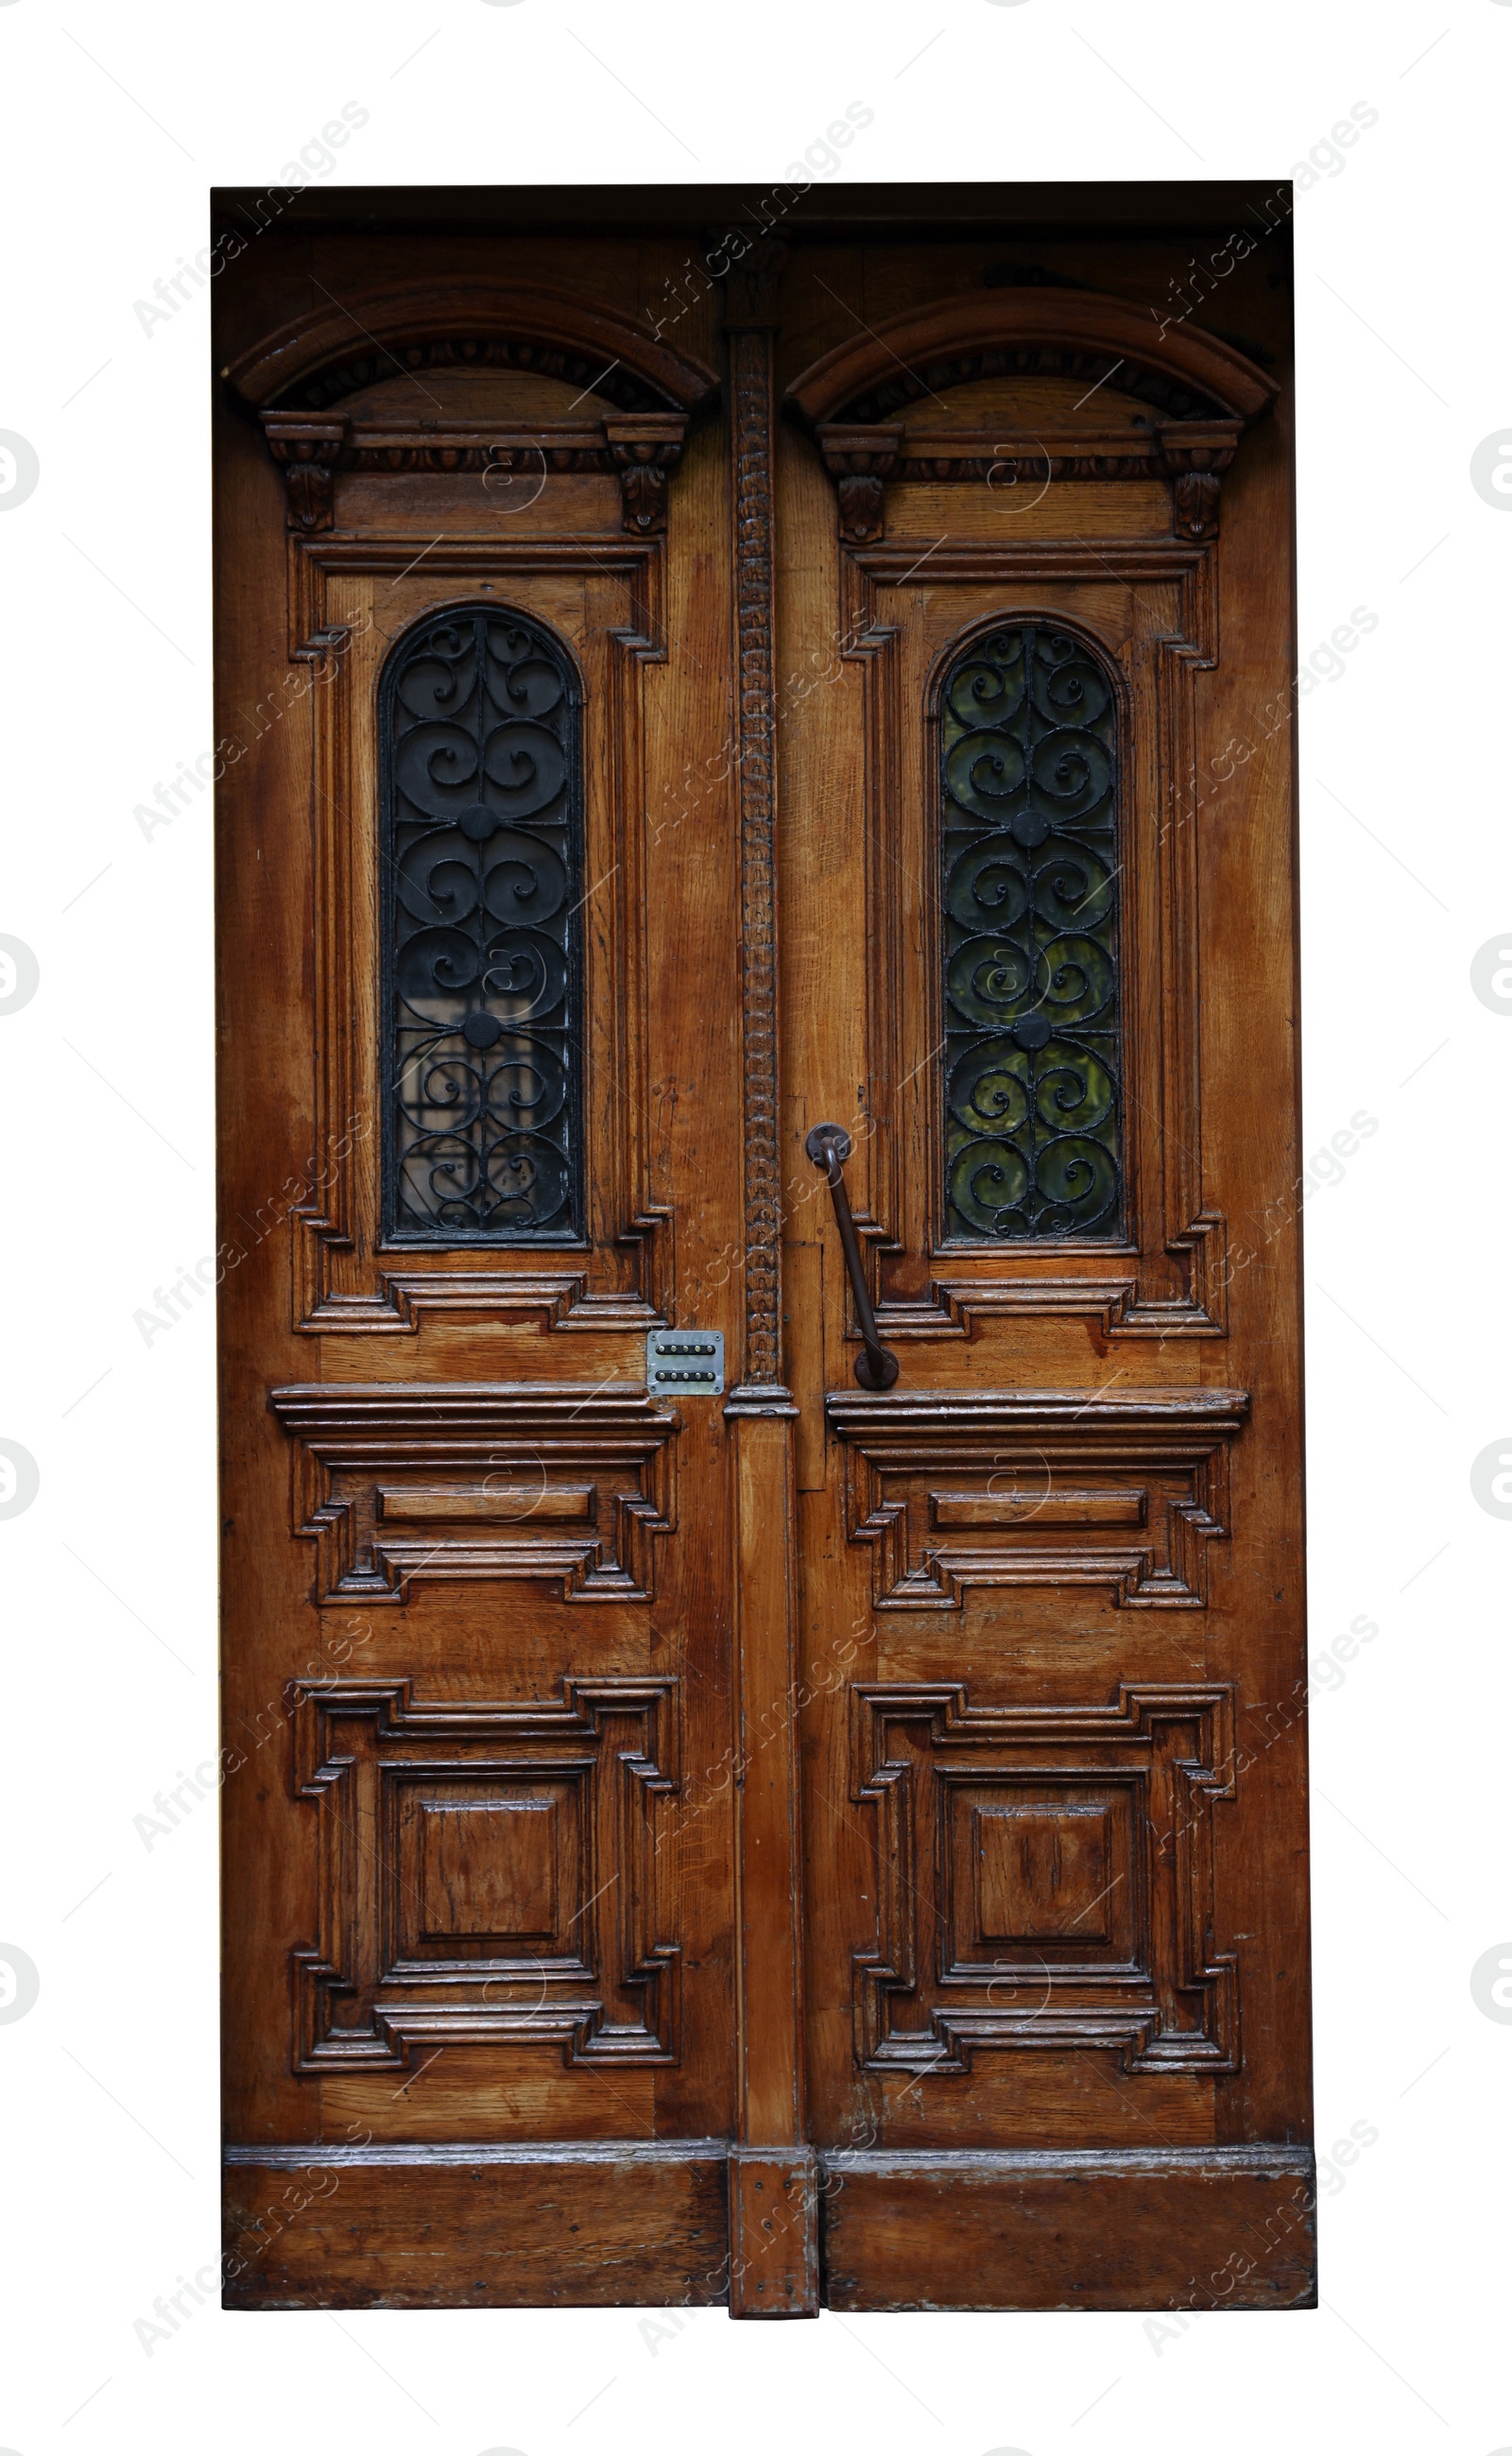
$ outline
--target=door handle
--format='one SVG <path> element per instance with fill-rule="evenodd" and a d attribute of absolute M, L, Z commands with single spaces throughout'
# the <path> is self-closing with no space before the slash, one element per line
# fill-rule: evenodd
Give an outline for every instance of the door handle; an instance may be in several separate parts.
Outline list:
<path fill-rule="evenodd" d="M 810 1159 L 827 1173 L 834 1212 L 863 1341 L 863 1353 L 854 1360 L 854 1377 L 862 1388 L 872 1390 L 888 1389 L 898 1380 L 899 1360 L 880 1342 L 875 1318 L 867 1286 L 862 1256 L 843 1174 L 843 1164 L 852 1151 L 852 1140 L 844 1128 L 834 1123 L 821 1123 L 812 1128 L 806 1138 L 806 1151 Z"/>

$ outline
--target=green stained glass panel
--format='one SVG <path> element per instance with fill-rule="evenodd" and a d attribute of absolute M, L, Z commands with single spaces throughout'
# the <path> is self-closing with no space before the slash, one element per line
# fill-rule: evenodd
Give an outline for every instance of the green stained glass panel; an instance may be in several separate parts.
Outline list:
<path fill-rule="evenodd" d="M 945 1216 L 947 1239 L 971 1243 L 1117 1237 L 1123 1219 L 1118 963 L 1118 708 L 1111 671 L 1077 635 L 1026 624 L 980 636 L 948 670 L 941 704 L 945 1079 Z"/>

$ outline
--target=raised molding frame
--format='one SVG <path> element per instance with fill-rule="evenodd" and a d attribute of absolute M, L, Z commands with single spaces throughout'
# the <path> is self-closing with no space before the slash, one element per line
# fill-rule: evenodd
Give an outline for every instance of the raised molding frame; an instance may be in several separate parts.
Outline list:
<path fill-rule="evenodd" d="M 550 1253 L 512 1258 L 495 1252 L 474 1264 L 380 1246 L 376 1160 L 344 1154 L 318 1193 L 294 1207 L 294 1324 L 304 1333 L 413 1334 L 427 1311 L 531 1320 L 543 1330 L 647 1330 L 667 1320 L 673 1284 L 672 1213 L 650 1182 L 647 993 L 643 668 L 664 661 L 664 543 L 659 538 L 541 537 L 505 541 L 466 536 L 442 540 L 424 555 L 425 617 L 475 597 L 485 578 L 507 603 L 511 583 L 562 575 L 623 584 L 625 620 L 608 628 L 605 685 L 588 706 L 587 758 L 608 786 L 599 831 L 618 859 L 603 862 L 609 957 L 589 952 L 588 998 L 603 1040 L 590 1067 L 588 1183 L 602 1191 L 608 1232 L 597 1241 L 628 1259 L 630 1288 L 595 1287 L 592 1261 L 555 1263 Z M 355 805 L 362 727 L 376 725 L 375 701 L 358 707 L 350 666 L 354 626 L 344 606 L 332 604 L 345 583 L 401 578 L 418 560 L 413 535 L 354 537 L 332 533 L 289 537 L 290 658 L 310 665 L 314 770 L 316 1001 L 320 1034 L 315 1070 L 315 1149 L 329 1154 L 364 1108 L 370 1085 L 358 1051 L 358 932 L 370 922 L 358 832 L 342 820 Z M 594 991 L 594 962 L 609 966 L 609 982 Z"/>
<path fill-rule="evenodd" d="M 1195 677 L 1217 665 L 1217 611 L 1213 542 L 1155 537 L 1144 540 L 945 542 L 929 555 L 930 595 L 974 582 L 992 591 L 991 611 L 969 611 L 930 666 L 931 681 L 974 630 L 1008 622 L 1045 622 L 1085 632 L 1120 673 L 1129 698 L 1126 748 L 1130 894 L 1125 897 L 1126 1062 L 1135 1070 L 1126 1092 L 1126 1157 L 1141 1229 L 1123 1246 L 1104 1240 L 972 1247 L 937 1241 L 932 1191 L 925 1215 L 910 1195 L 900 1117 L 883 1114 L 867 1144 L 869 1195 L 855 1210 L 864 1243 L 885 1255 L 928 1255 L 927 1295 L 889 1296 L 882 1261 L 869 1259 L 883 1339 L 971 1338 L 982 1319 L 1044 1313 L 1092 1318 L 1107 1337 L 1221 1337 L 1227 1333 L 1227 1221 L 1202 1196 Z M 915 542 L 840 548 L 842 655 L 863 667 L 868 966 L 867 981 L 868 1066 L 874 1084 L 904 1087 L 937 1119 L 942 1096 L 937 1053 L 921 1071 L 909 1026 L 908 962 L 895 882 L 908 859 L 932 860 L 938 787 L 932 719 L 924 713 L 919 781 L 905 760 L 904 629 L 879 608 L 885 590 L 907 583 L 921 558 Z M 1163 584 L 1175 599 L 1170 623 L 1153 612 L 1127 641 L 1067 603 L 1066 582 L 1099 590 L 1109 581 Z M 921 978 L 931 984 L 940 973 L 932 907 L 926 906 Z M 920 808 L 928 815 L 919 853 L 904 850 L 903 833 Z M 1142 897 L 1149 927 L 1130 930 L 1128 909 Z M 938 1170 L 930 1156 L 921 1181 L 933 1188 Z"/>
<path fill-rule="evenodd" d="M 401 2069 L 415 2046 L 479 2040 L 510 2045 L 559 2044 L 565 2065 L 675 2064 L 679 2059 L 679 1977 L 662 1806 L 678 1791 L 678 1683 L 673 1679 L 566 1678 L 558 1703 L 417 1702 L 406 1678 L 290 1688 L 295 1796 L 313 1803 L 317 1819 L 316 1942 L 293 1953 L 296 2008 L 293 2071 L 307 2075 Z M 571 1954 L 404 1956 L 398 1826 L 404 1788 L 433 1781 L 485 1789 L 495 1782 L 556 1781 L 578 1805 L 582 1904 L 562 1924 L 575 1937 Z"/>
<path fill-rule="evenodd" d="M 874 1812 L 877 1942 L 853 1954 L 854 2057 L 861 2070 L 964 2075 L 978 2049 L 1117 2050 L 1125 2073 L 1228 2074 L 1240 2068 L 1237 1955 L 1215 1950 L 1213 1808 L 1235 1795 L 1233 1691 L 1228 1686 L 1122 1682 L 1113 1706 L 972 1706 L 964 1683 L 863 1684 L 852 1688 L 852 1800 Z M 964 1789 L 1022 1798 L 1053 1815 L 1056 1794 L 1085 1809 L 1099 1788 L 1124 1815 L 1129 1863 L 1115 1914 L 1123 1928 L 1101 1955 L 1057 1941 L 1052 1955 L 1026 1941 L 984 1966 L 951 1966 L 951 1794 Z"/>
<path fill-rule="evenodd" d="M 829 1392 L 826 1422 L 846 1448 L 846 1535 L 872 1549 L 873 1604 L 878 1610 L 960 1610 L 970 1587 L 1104 1587 L 1117 1607 L 1205 1609 L 1208 1598 L 1207 1546 L 1230 1532 L 1229 1452 L 1249 1416 L 1246 1391 L 1199 1387 L 1114 1393 L 1094 1391 Z M 1000 1523 L 992 1524 L 991 1494 L 1006 1485 L 1012 1499 Z"/>
<path fill-rule="evenodd" d="M 276 1387 L 268 1403 L 293 1443 L 291 1503 L 294 1532 L 316 1543 L 316 1603 L 403 1604 L 417 1582 L 530 1580 L 552 1586 L 565 1602 L 641 1603 L 654 1594 L 654 1540 L 674 1525 L 672 1443 L 683 1420 L 634 1384 L 586 1391 L 582 1383 L 325 1383 Z"/>

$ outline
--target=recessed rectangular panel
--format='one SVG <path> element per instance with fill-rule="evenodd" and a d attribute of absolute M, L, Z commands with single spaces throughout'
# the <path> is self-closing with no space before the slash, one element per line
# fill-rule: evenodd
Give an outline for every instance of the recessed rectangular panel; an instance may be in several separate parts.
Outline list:
<path fill-rule="evenodd" d="M 551 1939 L 558 1930 L 559 1803 L 552 1795 L 523 1794 L 473 1801 L 433 1798 L 419 1802 L 420 1933 L 429 1938 Z"/>
<path fill-rule="evenodd" d="M 378 1515 L 382 1521 L 516 1523 L 527 1519 L 555 1523 L 589 1521 L 596 1513 L 596 1491 L 592 1485 L 544 1487 L 538 1482 L 498 1483 L 491 1480 L 487 1484 L 447 1486 L 379 1486 Z"/>
<path fill-rule="evenodd" d="M 1029 1483 L 994 1491 L 934 1492 L 930 1496 L 930 1522 L 938 1528 L 1010 1527 L 1017 1525 L 1107 1526 L 1138 1526 L 1146 1522 L 1146 1493 L 1141 1489 L 1047 1488 Z"/>
<path fill-rule="evenodd" d="M 1094 1805 L 1063 1808 L 1008 1805 L 976 1807 L 971 1815 L 977 1936 L 984 1942 L 1052 1939 L 1069 1942 L 1106 1943 L 1111 1857 L 1108 1810 Z"/>

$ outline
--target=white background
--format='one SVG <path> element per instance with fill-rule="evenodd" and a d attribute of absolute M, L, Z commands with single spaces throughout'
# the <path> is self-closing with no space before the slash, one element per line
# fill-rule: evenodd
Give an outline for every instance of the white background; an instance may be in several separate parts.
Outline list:
<path fill-rule="evenodd" d="M 906 2441 L 916 2450 L 1063 2456 L 1212 2441 L 1237 2456 L 1291 2444 L 1486 2453 L 1512 2442 L 1504 2262 L 1511 2028 L 1476 2009 L 1471 1966 L 1512 1933 L 1507 1844 L 1507 1611 L 1512 1526 L 1476 1504 L 1471 1462 L 1512 1427 L 1505 1294 L 1511 1020 L 1472 994 L 1471 958 L 1511 922 L 1506 737 L 1512 494 L 1489 504 L 1471 486 L 1471 452 L 1512 420 L 1504 223 L 1512 7 L 1486 0 L 1345 7 L 980 0 L 772 0 L 761 10 L 543 0 L 329 0 L 293 11 L 0 0 L 5 226 L 0 424 L 35 447 L 40 483 L 2 517 L 5 723 L 0 930 L 35 950 L 41 989 L 0 1023 L 5 1304 L 0 1431 L 39 1462 L 40 1497 L 0 1526 L 3 1766 L 0 1934 L 39 1967 L 38 2002 L 0 2031 L 5 2283 L 0 2439 L 14 2451 L 376 2445 L 453 2455 Z M 212 742 L 207 298 L 144 334 L 133 304 L 204 243 L 211 184 L 262 188 L 349 99 L 369 112 L 326 184 L 776 180 L 852 99 L 875 113 L 832 180 L 1284 178 L 1359 101 L 1379 119 L 1297 204 L 1302 659 L 1361 603 L 1379 622 L 1302 706 L 1307 1150 L 1366 1110 L 1379 1128 L 1305 1207 L 1313 1656 L 1360 1618 L 1379 1629 L 1314 1703 L 1318 2141 L 1378 2134 L 1321 2200 L 1324 2307 L 1309 2315 L 1195 2316 L 1179 2334 L 1136 2316 L 839 2318 L 778 2328 L 632 2312 L 227 2316 L 207 2304 L 147 2348 L 134 2324 L 216 2255 L 215 1837 L 213 1801 L 147 1851 L 132 1820 L 215 1747 L 213 1329 L 208 1303 L 145 1346 L 133 1314 L 213 1244 L 210 797 L 147 841 L 133 809 Z"/>

